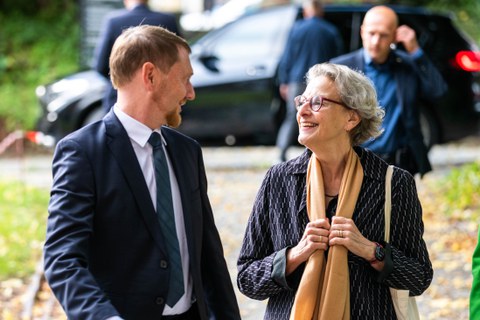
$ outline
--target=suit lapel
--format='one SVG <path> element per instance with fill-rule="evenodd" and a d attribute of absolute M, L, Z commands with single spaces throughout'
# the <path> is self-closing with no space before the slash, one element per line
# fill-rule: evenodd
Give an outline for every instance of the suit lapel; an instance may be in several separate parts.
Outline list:
<path fill-rule="evenodd" d="M 108 138 L 107 143 L 111 153 L 118 164 L 137 205 L 138 211 L 142 216 L 148 229 L 161 251 L 166 254 L 166 249 L 165 249 L 161 231 L 153 204 L 141 169 L 127 133 L 114 113 L 110 111 L 103 120 L 106 128 L 106 134 Z"/>
<path fill-rule="evenodd" d="M 399 104 L 401 109 L 404 110 L 404 97 L 408 95 L 407 90 L 414 84 L 408 82 L 408 77 L 405 77 L 405 67 L 403 64 L 403 59 L 396 55 L 391 67 L 395 69 L 394 75 L 397 88 L 396 95 Z M 405 122 L 405 112 L 402 112 L 402 117 Z"/>
<path fill-rule="evenodd" d="M 295 177 L 295 181 L 294 188 L 291 189 L 292 195 L 297 195 L 299 192 L 300 188 L 302 193 L 301 201 L 297 210 L 297 214 L 301 215 L 304 210 L 306 210 L 306 197 L 307 193 L 306 182 L 306 174 L 309 160 L 312 154 L 310 150 L 306 149 L 302 155 L 295 160 L 289 162 L 285 174 L 289 175 L 293 175 Z"/>
<path fill-rule="evenodd" d="M 355 69 L 364 71 L 365 63 L 363 54 L 363 49 L 359 49 L 354 56 L 354 66 L 351 66 L 352 69 Z"/>

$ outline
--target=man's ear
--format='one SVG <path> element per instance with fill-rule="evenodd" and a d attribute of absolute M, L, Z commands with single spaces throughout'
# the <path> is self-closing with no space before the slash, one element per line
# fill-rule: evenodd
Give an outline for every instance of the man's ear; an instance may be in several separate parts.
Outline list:
<path fill-rule="evenodd" d="M 152 89 L 156 79 L 156 67 L 150 62 L 145 62 L 142 67 L 142 79 L 145 86 L 150 90 Z"/>

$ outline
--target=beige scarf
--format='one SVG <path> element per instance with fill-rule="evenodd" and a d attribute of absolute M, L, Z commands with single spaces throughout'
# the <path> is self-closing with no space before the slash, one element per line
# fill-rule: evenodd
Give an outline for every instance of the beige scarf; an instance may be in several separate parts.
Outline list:
<path fill-rule="evenodd" d="M 289 320 L 350 320 L 350 286 L 347 256 L 348 250 L 342 246 L 334 246 L 329 249 L 327 260 L 325 264 L 324 250 L 319 250 L 312 254 L 308 260 L 297 292 Z M 339 197 L 336 215 L 348 218 L 352 217 L 363 179 L 363 169 L 356 153 L 351 149 L 349 153 L 339 192 Z M 309 162 L 307 174 L 307 210 L 310 221 L 326 217 L 323 178 L 320 163 L 313 153 Z"/>

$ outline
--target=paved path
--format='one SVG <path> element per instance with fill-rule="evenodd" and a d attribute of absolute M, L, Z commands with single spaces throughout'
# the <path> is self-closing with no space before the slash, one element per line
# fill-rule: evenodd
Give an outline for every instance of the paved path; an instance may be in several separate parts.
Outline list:
<path fill-rule="evenodd" d="M 277 156 L 276 148 L 259 146 L 260 147 L 208 147 L 204 148 L 204 156 L 206 168 L 210 171 L 217 170 L 242 170 L 249 169 L 266 171 L 266 169 L 276 162 Z M 25 181 L 43 187 L 49 187 L 51 184 L 51 154 L 47 153 L 40 155 L 31 156 L 27 155 L 20 156 L 10 153 L 8 157 L 3 157 L 0 154 L 0 179 L 11 179 Z M 437 172 L 447 168 L 478 160 L 480 159 L 480 137 L 466 139 L 462 142 L 438 146 L 433 147 L 429 154 L 430 161 Z M 299 147 L 290 148 L 289 154 L 290 158 L 300 154 L 304 149 Z"/>

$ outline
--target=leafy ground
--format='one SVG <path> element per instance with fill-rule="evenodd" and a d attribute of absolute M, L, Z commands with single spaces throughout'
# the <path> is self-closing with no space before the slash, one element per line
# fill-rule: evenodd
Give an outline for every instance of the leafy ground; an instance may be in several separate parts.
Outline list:
<path fill-rule="evenodd" d="M 432 194 L 431 189 L 435 189 L 442 180 L 428 176 L 418 189 L 424 212 L 425 236 L 434 270 L 434 280 L 423 296 L 417 299 L 425 319 L 468 319 L 469 294 L 472 280 L 471 271 L 472 254 L 477 242 L 478 220 L 471 218 L 475 215 L 479 216 L 480 207 L 454 211 L 449 215 L 444 214 L 438 195 Z"/>

